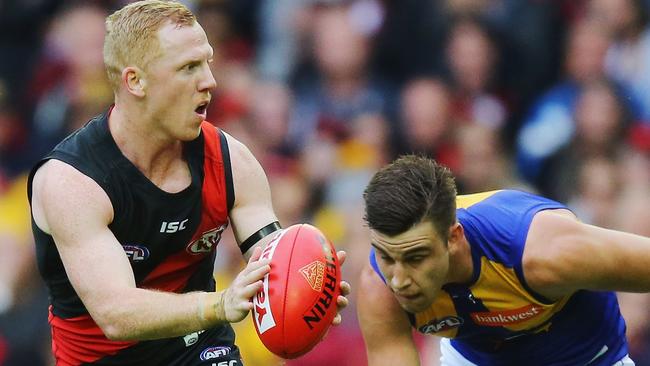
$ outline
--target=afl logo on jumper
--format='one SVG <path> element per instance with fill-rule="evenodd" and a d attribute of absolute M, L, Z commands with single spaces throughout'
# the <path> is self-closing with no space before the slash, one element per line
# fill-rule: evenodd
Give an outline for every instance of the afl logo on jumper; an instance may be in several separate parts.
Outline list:
<path fill-rule="evenodd" d="M 145 260 L 149 258 L 150 253 L 147 247 L 136 245 L 132 245 L 126 244 L 128 245 L 122 245 L 124 251 L 131 262 L 140 262 Z"/>
<path fill-rule="evenodd" d="M 448 330 L 459 327 L 464 323 L 463 319 L 459 317 L 455 316 L 450 316 L 440 319 L 435 319 L 426 324 L 422 326 L 418 329 L 421 333 L 429 334 L 442 332 Z"/>
<path fill-rule="evenodd" d="M 227 346 L 219 346 L 215 347 L 211 347 L 204 349 L 200 355 L 200 360 L 205 361 L 211 359 L 219 358 L 227 355 L 231 352 L 231 348 Z"/>
<path fill-rule="evenodd" d="M 193 241 L 188 245 L 186 249 L 189 253 L 194 254 L 198 254 L 207 253 L 211 252 L 212 248 L 216 246 L 219 242 L 221 238 L 222 232 L 227 228 L 228 224 L 227 222 L 219 227 L 207 231 L 203 233 L 199 239 Z"/>

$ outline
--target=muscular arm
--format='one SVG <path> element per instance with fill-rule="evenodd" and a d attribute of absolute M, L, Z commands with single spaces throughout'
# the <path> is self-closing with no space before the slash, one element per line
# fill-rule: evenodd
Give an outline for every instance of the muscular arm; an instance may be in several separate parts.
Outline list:
<path fill-rule="evenodd" d="M 232 137 L 226 134 L 230 152 L 233 180 L 235 199 L 230 215 L 232 225 L 235 237 L 240 244 L 251 235 L 270 223 L 277 221 L 272 205 L 270 189 L 268 180 L 263 169 L 247 147 Z M 264 247 L 274 235 L 268 235 L 245 252 L 244 256 L 248 261 L 255 247 Z"/>
<path fill-rule="evenodd" d="M 369 265 L 362 271 L 358 294 L 357 308 L 358 316 L 366 346 L 368 357 L 369 366 L 396 365 L 408 366 L 419 365 L 419 356 L 412 338 L 411 327 L 406 315 L 397 302 L 393 295 Z"/>
<path fill-rule="evenodd" d="M 63 162 L 52 160 L 42 166 L 34 177 L 32 208 L 35 221 L 39 228 L 53 237 L 71 283 L 92 317 L 108 338 L 118 340 L 143 340 L 183 335 L 227 321 L 223 300 L 223 293 L 201 293 L 175 294 L 137 288 L 132 270 L 121 246 L 108 227 L 113 218 L 113 210 L 109 199 L 105 193 L 94 181 Z M 256 262 L 247 267 L 250 284 L 247 290 L 251 296 L 259 289 L 253 283 L 267 272 L 263 262 Z"/>
<path fill-rule="evenodd" d="M 536 215 L 531 224 L 523 257 L 524 274 L 530 286 L 541 294 L 551 299 L 555 299 L 574 292 L 580 289 L 637 292 L 650 292 L 650 238 L 613 230 L 606 229 L 582 223 L 565 211 L 542 211 Z"/>

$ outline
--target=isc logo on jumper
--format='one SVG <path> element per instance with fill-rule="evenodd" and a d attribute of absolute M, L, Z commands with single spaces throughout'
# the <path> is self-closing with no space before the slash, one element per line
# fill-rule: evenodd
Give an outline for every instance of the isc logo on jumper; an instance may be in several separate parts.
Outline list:
<path fill-rule="evenodd" d="M 201 352 L 200 357 L 201 360 L 204 361 L 211 359 L 219 358 L 227 355 L 231 352 L 231 348 L 227 346 L 217 346 L 215 347 L 211 347 L 207 348 Z"/>
<path fill-rule="evenodd" d="M 189 219 L 184 219 L 186 220 L 178 221 L 162 222 L 160 230 L 161 233 L 176 233 L 176 232 L 184 230 Z"/>
<path fill-rule="evenodd" d="M 272 328 L 276 326 L 276 323 L 271 308 L 269 297 L 269 273 L 263 279 L 263 288 L 253 299 L 255 313 L 254 316 L 254 320 L 260 335 Z M 266 247 L 261 254 L 260 259 L 271 259 L 280 240 L 286 231 L 284 230 L 280 230 L 273 239 Z"/>
<path fill-rule="evenodd" d="M 429 334 L 441 332 L 455 328 L 459 327 L 465 322 L 462 318 L 454 316 L 450 316 L 440 319 L 435 319 L 426 324 L 418 329 L 421 333 Z"/>
<path fill-rule="evenodd" d="M 222 232 L 227 228 L 228 224 L 227 222 L 220 227 L 214 228 L 204 232 L 199 239 L 192 241 L 186 248 L 187 252 L 194 254 L 198 254 L 207 253 L 211 252 L 212 248 L 216 246 L 219 242 L 221 238 Z"/>
<path fill-rule="evenodd" d="M 145 260 L 149 258 L 150 253 L 147 247 L 136 245 L 132 245 L 128 244 L 126 245 L 122 245 L 124 251 L 127 256 L 131 262 L 140 262 Z"/>

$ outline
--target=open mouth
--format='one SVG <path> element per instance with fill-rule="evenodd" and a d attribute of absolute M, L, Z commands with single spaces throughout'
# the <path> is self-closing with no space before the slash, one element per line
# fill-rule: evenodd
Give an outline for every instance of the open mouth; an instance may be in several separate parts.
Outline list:
<path fill-rule="evenodd" d="M 207 111 L 208 101 L 201 103 L 195 110 L 196 113 L 200 115 L 205 116 Z"/>

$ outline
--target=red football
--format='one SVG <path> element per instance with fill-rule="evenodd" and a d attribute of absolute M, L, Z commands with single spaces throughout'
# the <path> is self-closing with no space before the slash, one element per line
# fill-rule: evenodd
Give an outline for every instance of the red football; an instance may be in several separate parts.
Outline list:
<path fill-rule="evenodd" d="M 263 289 L 254 298 L 253 320 L 257 332 L 262 342 L 270 351 L 283 358 L 294 358 L 304 354 L 313 348 L 322 338 L 331 324 L 337 312 L 336 300 L 340 292 L 341 271 L 335 248 L 319 229 L 307 224 L 297 224 L 289 227 L 279 232 L 263 251 L 262 258 L 271 258 L 271 271 L 263 280 Z"/>

